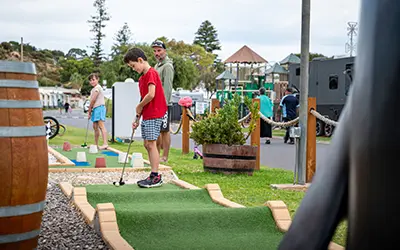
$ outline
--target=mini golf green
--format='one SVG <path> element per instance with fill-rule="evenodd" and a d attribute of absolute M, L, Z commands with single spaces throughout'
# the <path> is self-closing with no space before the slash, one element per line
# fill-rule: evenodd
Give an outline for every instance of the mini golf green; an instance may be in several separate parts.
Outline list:
<path fill-rule="evenodd" d="M 102 157 L 106 159 L 106 167 L 109 168 L 122 168 L 124 164 L 122 163 L 118 163 L 118 154 L 113 152 L 109 150 L 99 150 L 98 153 L 94 154 L 90 154 L 88 148 L 72 148 L 71 151 L 65 151 L 64 152 L 62 148 L 54 148 L 54 151 L 55 150 L 63 155 L 75 163 L 77 165 L 70 168 L 74 168 L 78 167 L 83 168 L 94 168 L 95 166 L 96 158 Z M 81 163 L 74 161 L 76 160 L 77 152 L 86 152 L 86 156 L 87 162 L 85 163 Z M 126 162 L 126 167 L 129 168 L 130 166 L 130 161 L 129 158 L 127 164 Z M 149 167 L 149 165 L 145 163 L 143 167 Z M 53 168 L 57 168 L 57 166 L 50 166 Z M 62 167 L 65 168 L 67 167 Z"/>
<path fill-rule="evenodd" d="M 118 188 L 111 185 L 92 185 L 86 186 L 89 203 L 94 207 L 99 203 L 105 203 L 112 202 L 115 207 L 120 234 L 136 250 L 157 249 L 276 249 L 283 236 L 276 228 L 276 224 L 268 207 L 236 208 L 226 208 L 214 203 L 205 189 L 197 190 L 182 189 L 172 184 L 165 184 L 161 187 L 152 189 L 142 189 L 134 185 L 126 185 Z"/>

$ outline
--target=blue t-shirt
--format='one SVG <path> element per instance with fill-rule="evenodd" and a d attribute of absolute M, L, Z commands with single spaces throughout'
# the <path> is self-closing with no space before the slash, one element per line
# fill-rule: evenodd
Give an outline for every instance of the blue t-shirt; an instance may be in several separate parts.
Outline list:
<path fill-rule="evenodd" d="M 273 104 L 271 100 L 268 96 L 264 95 L 260 95 L 262 96 L 256 97 L 260 99 L 260 110 L 263 115 L 269 118 L 273 116 Z"/>
<path fill-rule="evenodd" d="M 295 118 L 297 115 L 296 109 L 299 107 L 299 101 L 295 95 L 294 94 L 290 94 L 285 96 L 281 99 L 280 105 L 282 108 L 282 114 L 284 118 Z"/>

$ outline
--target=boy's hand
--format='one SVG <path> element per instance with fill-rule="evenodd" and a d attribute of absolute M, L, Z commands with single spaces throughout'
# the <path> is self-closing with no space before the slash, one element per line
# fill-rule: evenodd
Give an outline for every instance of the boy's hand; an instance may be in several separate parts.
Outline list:
<path fill-rule="evenodd" d="M 135 119 L 132 123 L 132 129 L 136 129 L 139 125 L 139 122 L 136 120 Z"/>
<path fill-rule="evenodd" d="M 92 118 L 91 117 L 91 112 L 88 112 L 88 119 Z"/>

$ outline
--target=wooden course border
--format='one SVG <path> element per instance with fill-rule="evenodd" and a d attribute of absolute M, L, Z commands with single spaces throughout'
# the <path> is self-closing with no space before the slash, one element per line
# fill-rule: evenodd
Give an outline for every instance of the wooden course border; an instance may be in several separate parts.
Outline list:
<path fill-rule="evenodd" d="M 76 166 L 73 162 L 63 155 L 49 146 L 48 147 L 48 152 L 54 156 L 57 160 L 61 162 L 62 163 L 57 163 L 49 164 L 50 167 L 67 166 Z"/>

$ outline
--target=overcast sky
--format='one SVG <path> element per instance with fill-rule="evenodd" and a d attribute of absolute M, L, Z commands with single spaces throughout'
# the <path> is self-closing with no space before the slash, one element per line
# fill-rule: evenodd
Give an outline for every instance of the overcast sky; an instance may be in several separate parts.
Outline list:
<path fill-rule="evenodd" d="M 157 0 L 147 1 L 107 0 L 106 4 L 111 17 L 105 30 L 106 35 L 103 46 L 107 53 L 110 49 L 116 31 L 127 21 L 136 42 L 150 42 L 160 36 L 164 36 L 191 43 L 202 21 L 209 20 L 217 30 L 223 50 L 217 52 L 222 60 L 226 59 L 245 44 L 270 62 L 280 61 L 292 52 L 300 53 L 301 17 L 301 0 L 232 0 L 228 1 L 216 0 Z M 67 52 L 71 47 L 85 48 L 91 44 L 88 20 L 91 15 L 95 14 L 92 0 L 0 0 L 0 41 L 20 40 L 21 35 L 29 43 L 39 48 L 58 49 Z M 360 0 L 311 0 L 311 40 L 310 51 L 324 54 L 328 56 L 345 54 L 345 44 L 348 40 L 347 31 L 347 22 L 352 21 L 359 22 Z"/>

